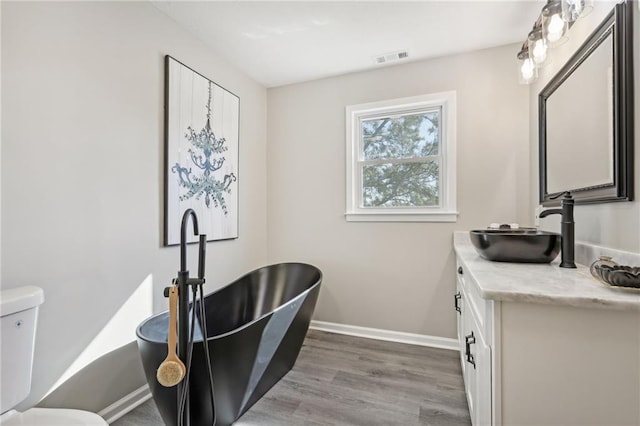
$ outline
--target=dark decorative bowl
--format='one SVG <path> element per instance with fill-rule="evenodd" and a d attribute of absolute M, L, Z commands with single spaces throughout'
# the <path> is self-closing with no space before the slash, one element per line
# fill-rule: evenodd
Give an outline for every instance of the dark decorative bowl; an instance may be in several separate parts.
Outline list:
<path fill-rule="evenodd" d="M 616 265 L 617 266 L 601 265 L 596 265 L 595 270 L 601 281 L 612 286 L 632 288 L 640 289 L 640 267 L 635 267 Z"/>

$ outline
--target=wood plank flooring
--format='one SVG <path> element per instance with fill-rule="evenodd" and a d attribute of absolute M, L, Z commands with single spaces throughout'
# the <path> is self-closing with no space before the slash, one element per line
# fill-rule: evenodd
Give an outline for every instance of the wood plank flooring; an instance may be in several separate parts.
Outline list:
<path fill-rule="evenodd" d="M 458 352 L 454 351 L 381 341 L 310 330 L 294 368 L 259 401 L 234 424 L 238 426 L 287 426 L 310 425 L 354 426 L 471 425 L 462 379 Z M 113 423 L 112 426 L 159 426 L 163 424 L 152 399 Z"/>

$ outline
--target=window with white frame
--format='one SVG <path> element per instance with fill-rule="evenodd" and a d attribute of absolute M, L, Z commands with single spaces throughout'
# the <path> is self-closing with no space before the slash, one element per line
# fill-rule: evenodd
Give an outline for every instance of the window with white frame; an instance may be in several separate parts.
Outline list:
<path fill-rule="evenodd" d="M 346 108 L 347 179 L 347 199 L 346 218 L 350 221 L 422 221 L 455 222 L 457 218 L 456 203 L 455 147 L 456 92 L 450 91 L 441 93 L 350 106 Z"/>

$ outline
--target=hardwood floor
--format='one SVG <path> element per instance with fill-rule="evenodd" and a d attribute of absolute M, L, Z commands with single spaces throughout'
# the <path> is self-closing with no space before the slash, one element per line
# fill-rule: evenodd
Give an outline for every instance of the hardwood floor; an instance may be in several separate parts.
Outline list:
<path fill-rule="evenodd" d="M 294 368 L 259 401 L 234 424 L 238 426 L 287 426 L 310 425 L 360 426 L 423 425 L 471 425 L 462 379 L 459 352 L 453 351 L 381 341 L 310 330 Z M 113 426 L 159 426 L 163 424 L 152 399 L 114 423 Z"/>

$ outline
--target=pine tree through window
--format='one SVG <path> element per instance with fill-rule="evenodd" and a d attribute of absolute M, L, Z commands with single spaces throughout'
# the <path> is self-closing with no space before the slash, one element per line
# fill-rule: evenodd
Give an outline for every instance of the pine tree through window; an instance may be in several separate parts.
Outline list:
<path fill-rule="evenodd" d="M 347 220 L 455 221 L 455 92 L 444 93 L 347 107 Z"/>

